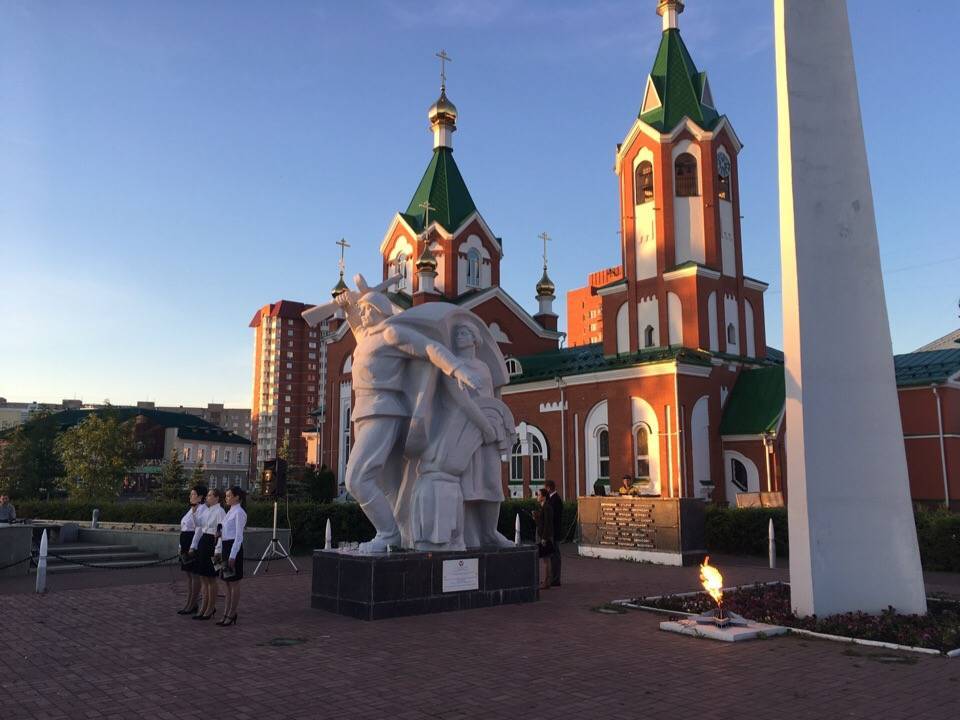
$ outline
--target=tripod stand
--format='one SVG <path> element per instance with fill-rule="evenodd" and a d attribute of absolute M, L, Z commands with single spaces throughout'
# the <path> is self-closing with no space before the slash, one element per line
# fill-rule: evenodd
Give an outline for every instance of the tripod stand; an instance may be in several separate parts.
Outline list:
<path fill-rule="evenodd" d="M 297 574 L 300 570 L 290 557 L 288 552 L 278 538 L 277 533 L 278 500 L 274 497 L 273 513 L 272 539 L 264 551 L 252 575 L 256 575 L 263 563 L 267 561 L 267 568 L 265 572 L 269 572 L 269 564 L 272 560 L 279 559 L 286 559 L 294 569 Z"/>

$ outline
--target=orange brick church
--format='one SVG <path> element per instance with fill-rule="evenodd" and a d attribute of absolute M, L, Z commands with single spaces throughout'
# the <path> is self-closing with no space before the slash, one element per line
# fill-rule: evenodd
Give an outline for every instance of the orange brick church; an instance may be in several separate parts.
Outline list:
<path fill-rule="evenodd" d="M 624 118 L 625 136 L 614 150 L 621 223 L 622 266 L 595 272 L 588 287 L 571 293 L 571 342 L 563 348 L 553 307 L 556 290 L 545 268 L 535 286 L 538 309 L 531 315 L 499 285 L 503 242 L 483 218 L 453 157 L 453 138 L 459 116 L 444 86 L 428 114 L 433 136 L 433 154 L 409 204 L 390 221 L 380 246 L 384 277 L 401 276 L 389 296 L 397 308 L 444 300 L 471 309 L 489 325 L 506 359 L 512 382 L 502 390 L 518 424 L 518 440 L 503 467 L 504 491 L 511 496 L 527 496 L 549 477 L 567 498 L 617 490 L 628 483 L 646 494 L 671 498 L 692 497 L 732 502 L 737 493 L 783 490 L 784 382 L 781 354 L 765 346 L 764 281 L 745 276 L 741 242 L 738 155 L 742 146 L 730 120 L 718 110 L 707 75 L 697 68 L 677 29 L 684 3 L 662 0 L 657 8 L 663 23 L 662 38 L 634 118 Z M 289 439 L 294 461 L 326 464 L 342 479 L 351 444 L 351 355 L 356 344 L 345 320 L 335 316 L 311 330 L 298 315 L 307 306 L 283 301 L 262 307 L 251 323 L 257 335 L 253 414 L 258 464 L 276 455 L 283 436 Z M 334 295 L 344 291 L 343 264 Z"/>

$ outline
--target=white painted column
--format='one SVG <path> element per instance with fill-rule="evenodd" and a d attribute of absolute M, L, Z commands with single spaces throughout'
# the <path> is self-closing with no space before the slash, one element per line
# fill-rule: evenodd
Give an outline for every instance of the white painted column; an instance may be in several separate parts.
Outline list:
<path fill-rule="evenodd" d="M 911 503 L 874 213 L 848 19 L 845 0 L 775 0 L 776 67 L 777 71 L 784 352 L 786 359 L 786 438 L 791 592 L 793 608 L 801 615 L 821 615 L 858 610 L 876 613 L 890 605 L 905 613 L 925 613 L 926 603 Z"/>
<path fill-rule="evenodd" d="M 48 556 L 48 531 L 44 528 L 41 538 L 38 555 L 35 585 L 35 592 L 41 594 L 46 592 L 46 580 Z"/>

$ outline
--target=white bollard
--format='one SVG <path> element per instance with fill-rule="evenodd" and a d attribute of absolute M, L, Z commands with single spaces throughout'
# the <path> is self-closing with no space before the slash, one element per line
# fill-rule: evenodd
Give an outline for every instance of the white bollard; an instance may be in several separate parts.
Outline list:
<path fill-rule="evenodd" d="M 771 518 L 768 525 L 768 544 L 769 566 L 771 569 L 775 569 L 777 565 L 776 560 L 776 554 L 775 535 L 773 519 Z"/>
<path fill-rule="evenodd" d="M 328 550 L 332 549 L 332 528 L 330 519 L 328 518 L 326 522 L 325 535 L 325 542 L 324 549 Z"/>
<path fill-rule="evenodd" d="M 43 532 L 40 543 L 36 577 L 36 585 L 35 589 L 36 593 L 46 593 L 46 587 L 47 556 L 48 552 L 48 532 L 45 528 Z"/>
<path fill-rule="evenodd" d="M 515 519 L 515 545 L 518 546 L 522 543 L 521 542 L 520 516 L 518 512 Z"/>
<path fill-rule="evenodd" d="M 99 525 L 100 510 L 95 508 L 92 512 L 91 525 L 89 526 L 93 529 L 98 529 Z"/>

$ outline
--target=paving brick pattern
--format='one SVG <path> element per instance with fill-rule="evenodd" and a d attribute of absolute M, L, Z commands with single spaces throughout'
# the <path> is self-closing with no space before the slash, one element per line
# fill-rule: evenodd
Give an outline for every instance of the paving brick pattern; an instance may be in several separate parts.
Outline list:
<path fill-rule="evenodd" d="M 0 716 L 5 720 L 28 718 L 151 718 L 185 720 L 296 718 L 496 719 L 741 718 L 956 718 L 960 704 L 960 660 L 910 655 L 906 663 L 889 663 L 890 652 L 790 637 L 730 645 L 659 632 L 657 615 L 638 612 L 606 616 L 591 609 L 614 598 L 695 589 L 697 568 L 667 568 L 565 556 L 563 587 L 545 591 L 539 603 L 368 623 L 309 609 L 310 576 L 280 575 L 244 579 L 238 627 L 222 628 L 176 616 L 183 586 L 179 573 L 156 574 L 137 584 L 117 584 L 123 576 L 114 574 L 108 587 L 95 573 L 68 589 L 54 585 L 45 597 L 22 592 L 25 583 L 0 584 Z M 785 578 L 785 571 L 772 571 L 747 558 L 713 558 L 732 584 Z M 960 593 L 960 577 L 940 574 L 927 579 L 932 589 Z M 278 638 L 298 640 L 300 644 L 271 645 Z"/>

